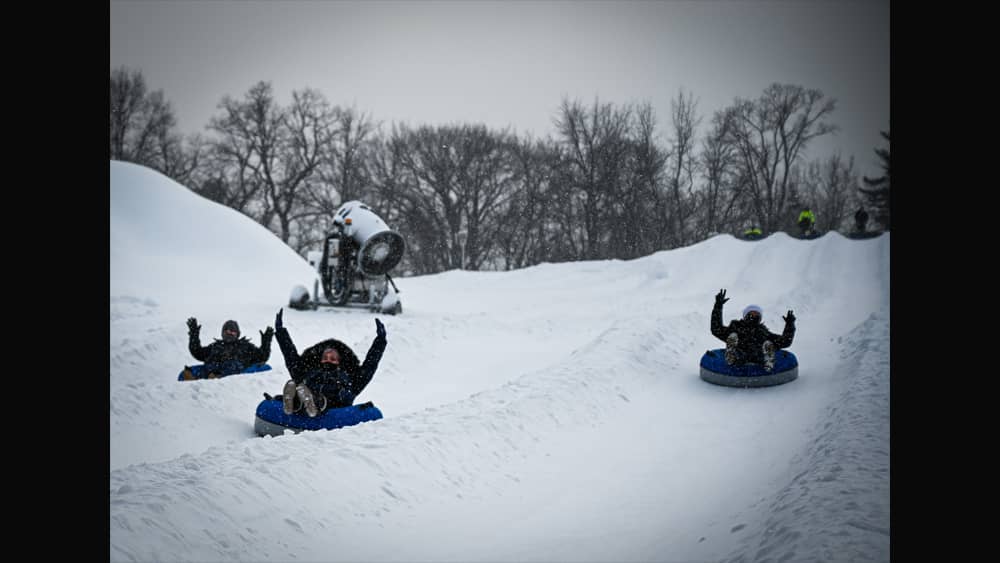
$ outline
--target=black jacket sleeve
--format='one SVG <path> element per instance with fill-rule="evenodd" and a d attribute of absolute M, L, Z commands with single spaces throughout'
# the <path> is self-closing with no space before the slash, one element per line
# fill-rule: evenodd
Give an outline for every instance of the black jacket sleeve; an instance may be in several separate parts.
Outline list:
<path fill-rule="evenodd" d="M 780 349 L 789 347 L 792 343 L 795 333 L 795 327 L 794 323 L 786 322 L 783 332 L 780 336 L 772 333 L 770 336 L 776 348 Z"/>
<path fill-rule="evenodd" d="M 355 396 L 359 394 L 370 381 L 376 371 L 387 344 L 386 338 L 380 336 L 376 336 L 366 355 L 364 362 L 360 367 L 357 376 L 353 382 L 352 391 Z"/>
<path fill-rule="evenodd" d="M 208 347 L 202 347 L 200 343 L 200 337 L 198 331 L 193 331 L 189 333 L 189 350 L 192 356 L 197 360 L 203 362 L 207 361 L 209 351 Z"/>
<path fill-rule="evenodd" d="M 713 307 L 711 318 L 711 333 L 722 341 L 725 341 L 730 331 L 730 330 L 722 324 L 722 305 L 717 305 Z"/>
<path fill-rule="evenodd" d="M 251 364 L 256 364 L 268 362 L 270 356 L 271 342 L 272 335 L 269 333 L 264 333 L 261 340 L 261 346 L 258 348 L 254 346 L 252 347 Z"/>
<path fill-rule="evenodd" d="M 292 341 L 287 329 L 285 327 L 281 327 L 276 330 L 276 337 L 285 361 L 286 366 L 293 380 L 297 383 L 302 383 L 305 374 L 301 373 L 300 357 L 293 342 Z"/>
<path fill-rule="evenodd" d="M 258 364 L 266 362 L 269 357 L 269 350 L 266 352 L 248 341 L 244 341 L 241 345 L 238 356 L 240 361 L 246 366 Z"/>

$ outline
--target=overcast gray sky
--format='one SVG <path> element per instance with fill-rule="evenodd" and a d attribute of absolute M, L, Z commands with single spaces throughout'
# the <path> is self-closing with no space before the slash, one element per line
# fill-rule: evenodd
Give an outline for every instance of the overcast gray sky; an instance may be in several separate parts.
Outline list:
<path fill-rule="evenodd" d="M 713 112 L 731 103 L 735 97 L 755 98 L 773 81 L 818 88 L 838 101 L 832 119 L 841 129 L 835 136 L 813 147 L 808 157 L 829 156 L 835 149 L 854 156 L 861 174 L 880 175 L 874 148 L 884 145 L 878 131 L 889 128 L 889 0 L 688 1 L 433 1 L 134 1 L 110 1 L 110 64 L 142 70 L 150 89 L 161 89 L 173 106 L 183 133 L 202 131 L 224 94 L 241 98 L 256 81 L 270 80 L 281 104 L 289 103 L 291 90 L 318 88 L 333 105 L 353 106 L 380 121 L 420 124 L 479 123 L 542 137 L 555 132 L 552 122 L 563 97 L 619 103 L 651 101 L 664 134 L 669 123 L 671 101 L 682 87 L 696 97 L 704 131 Z"/>

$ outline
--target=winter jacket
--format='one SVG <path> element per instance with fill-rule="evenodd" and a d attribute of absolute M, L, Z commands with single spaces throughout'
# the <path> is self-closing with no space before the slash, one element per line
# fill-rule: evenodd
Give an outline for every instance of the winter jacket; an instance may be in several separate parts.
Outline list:
<path fill-rule="evenodd" d="M 794 322 L 787 322 L 781 335 L 770 332 L 762 322 L 752 322 L 740 319 L 733 320 L 727 327 L 722 324 L 722 305 L 715 305 L 712 310 L 711 321 L 711 333 L 721 340 L 725 342 L 731 333 L 736 332 L 738 336 L 737 349 L 741 357 L 745 358 L 747 362 L 764 364 L 763 349 L 763 343 L 769 339 L 777 349 L 788 348 L 792 343 L 795 332 Z"/>
<path fill-rule="evenodd" d="M 327 400 L 327 408 L 344 407 L 352 405 L 355 398 L 370 382 L 377 368 L 386 347 L 386 339 L 377 335 L 367 353 L 364 363 L 359 365 L 358 358 L 347 345 L 336 339 L 327 339 L 308 348 L 299 355 L 286 327 L 281 327 L 276 330 L 277 339 L 290 375 L 296 383 L 304 383 L 315 394 L 323 394 Z M 320 362 L 324 349 L 334 347 L 340 355 L 340 365 L 336 367 Z"/>
<path fill-rule="evenodd" d="M 804 209 L 800 214 L 798 218 L 798 223 L 800 226 L 805 225 L 812 225 L 815 221 L 815 216 L 813 212 L 809 209 Z"/>
<path fill-rule="evenodd" d="M 229 370 L 232 374 L 241 371 L 251 365 L 266 362 L 270 357 L 271 335 L 267 332 L 262 338 L 260 349 L 254 345 L 245 337 L 229 342 L 217 339 L 207 346 L 202 348 L 198 331 L 190 331 L 189 336 L 189 350 L 194 358 L 205 363 L 211 369 L 217 366 L 236 366 L 236 371 Z"/>

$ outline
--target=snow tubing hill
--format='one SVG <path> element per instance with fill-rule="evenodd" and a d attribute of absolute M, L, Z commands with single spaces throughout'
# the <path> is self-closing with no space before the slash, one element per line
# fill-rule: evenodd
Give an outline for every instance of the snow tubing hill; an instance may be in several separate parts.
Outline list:
<path fill-rule="evenodd" d="M 187 381 L 203 379 L 213 379 L 225 377 L 232 375 L 254 373 L 273 369 L 266 363 L 260 364 L 254 364 L 241 371 L 231 371 L 224 368 L 220 374 L 214 374 L 214 377 L 209 377 L 209 373 L 203 364 L 188 366 L 178 374 L 177 381 Z"/>
<path fill-rule="evenodd" d="M 701 358 L 700 367 L 700 375 L 703 380 L 718 385 L 737 387 L 760 387 L 778 385 L 789 382 L 797 378 L 798 374 L 798 362 L 794 354 L 785 350 L 776 351 L 774 370 L 768 372 L 763 365 L 755 364 L 748 364 L 731 366 L 725 362 L 725 349 L 708 350 Z"/>
<path fill-rule="evenodd" d="M 290 416 L 284 413 L 282 401 L 275 399 L 265 399 L 257 407 L 254 427 L 256 433 L 260 436 L 279 436 L 288 431 L 296 433 L 306 430 L 330 430 L 353 425 L 383 418 L 382 412 L 370 402 L 346 407 L 329 409 L 312 419 L 305 414 L 294 413 Z"/>

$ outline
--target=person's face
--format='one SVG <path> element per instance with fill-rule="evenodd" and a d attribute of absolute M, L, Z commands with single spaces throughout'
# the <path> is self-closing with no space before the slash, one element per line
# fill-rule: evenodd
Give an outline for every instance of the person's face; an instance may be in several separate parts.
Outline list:
<path fill-rule="evenodd" d="M 228 341 L 233 341 L 237 339 L 239 334 L 238 331 L 231 328 L 228 328 L 223 331 L 223 340 Z"/>
<path fill-rule="evenodd" d="M 761 314 L 757 311 L 750 311 L 745 315 L 744 320 L 755 324 L 761 322 Z"/>
<path fill-rule="evenodd" d="M 340 359 L 338 352 L 335 349 L 329 348 L 324 351 L 321 359 L 321 363 L 328 364 L 339 365 Z"/>

